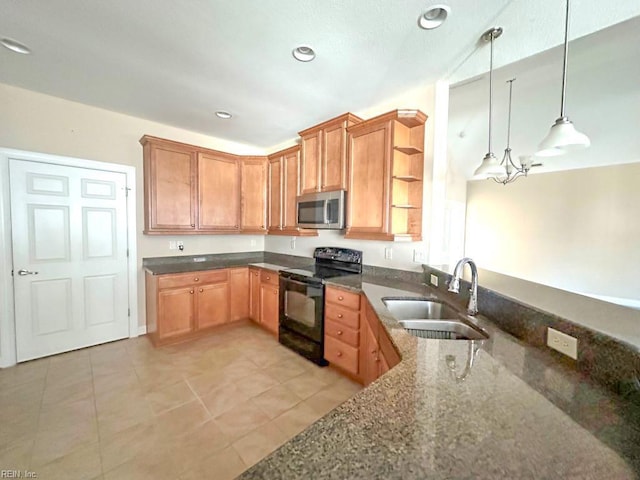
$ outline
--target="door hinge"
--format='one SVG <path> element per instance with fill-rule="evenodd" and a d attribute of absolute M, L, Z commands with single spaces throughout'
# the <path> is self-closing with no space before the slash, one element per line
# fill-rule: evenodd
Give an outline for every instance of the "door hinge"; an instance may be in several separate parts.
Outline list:
<path fill-rule="evenodd" d="M 126 253 L 127 259 L 129 256 L 129 250 L 127 247 Z"/>
<path fill-rule="evenodd" d="M 128 187 L 125 187 L 125 196 L 128 197 L 129 195 L 129 191 L 132 189 Z"/>

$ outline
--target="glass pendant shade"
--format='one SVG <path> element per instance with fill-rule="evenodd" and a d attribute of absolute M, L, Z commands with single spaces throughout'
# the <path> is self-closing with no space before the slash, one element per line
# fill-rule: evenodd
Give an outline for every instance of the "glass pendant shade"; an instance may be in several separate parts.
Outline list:
<path fill-rule="evenodd" d="M 536 156 L 545 157 L 560 155 L 567 153 L 571 151 L 589 147 L 591 142 L 587 136 L 576 130 L 572 122 L 567 117 L 561 117 L 556 120 L 549 133 L 539 145 Z"/>
<path fill-rule="evenodd" d="M 481 179 L 485 179 L 490 177 L 504 175 L 505 173 L 505 168 L 502 166 L 493 153 L 487 153 L 483 159 L 480 166 L 475 170 L 474 174 L 474 178 Z"/>

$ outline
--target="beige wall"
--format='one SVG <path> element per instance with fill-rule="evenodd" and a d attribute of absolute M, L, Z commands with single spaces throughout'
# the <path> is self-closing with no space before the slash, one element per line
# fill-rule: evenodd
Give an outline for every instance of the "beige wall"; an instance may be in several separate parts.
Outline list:
<path fill-rule="evenodd" d="M 165 125 L 6 85 L 0 83 L 0 147 L 10 148 L 129 165 L 136 167 L 137 191 L 137 214 L 138 230 L 136 235 L 139 272 L 139 323 L 144 325 L 144 283 L 141 268 L 142 257 L 179 255 L 180 251 L 168 249 L 169 240 L 178 238 L 185 242 L 185 255 L 212 253 L 264 250 L 264 237 L 249 235 L 189 236 L 172 237 L 143 235 L 143 193 L 142 148 L 138 141 L 142 135 L 147 134 L 239 154 L 264 154 L 262 150 L 246 145 L 239 144 Z"/>
<path fill-rule="evenodd" d="M 592 295 L 640 301 L 640 284 L 637 279 L 640 269 L 640 223 L 638 213 L 640 202 L 640 163 L 627 164 L 533 175 L 504 187 L 491 181 L 471 181 L 468 185 L 466 252 L 483 268 L 566 290 Z"/>

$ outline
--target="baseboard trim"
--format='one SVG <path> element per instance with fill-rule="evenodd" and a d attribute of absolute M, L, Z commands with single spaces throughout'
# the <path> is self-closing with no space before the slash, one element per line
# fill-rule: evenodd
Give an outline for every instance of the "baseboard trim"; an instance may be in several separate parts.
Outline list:
<path fill-rule="evenodd" d="M 147 333 L 147 329 L 146 325 L 142 325 L 138 327 L 138 334 L 139 336 L 144 335 Z"/>

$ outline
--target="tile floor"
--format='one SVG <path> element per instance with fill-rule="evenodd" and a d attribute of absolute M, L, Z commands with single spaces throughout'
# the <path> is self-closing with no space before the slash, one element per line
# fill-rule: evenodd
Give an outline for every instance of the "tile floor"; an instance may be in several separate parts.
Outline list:
<path fill-rule="evenodd" d="M 328 368 L 319 368 L 278 344 L 274 338 L 248 322 L 223 327 L 217 334 L 194 342 L 154 349 L 145 337 L 115 342 L 30 362 L 0 371 L 0 470 L 34 471 L 40 480 L 105 479 L 232 479 L 358 391 L 361 387 Z"/>

